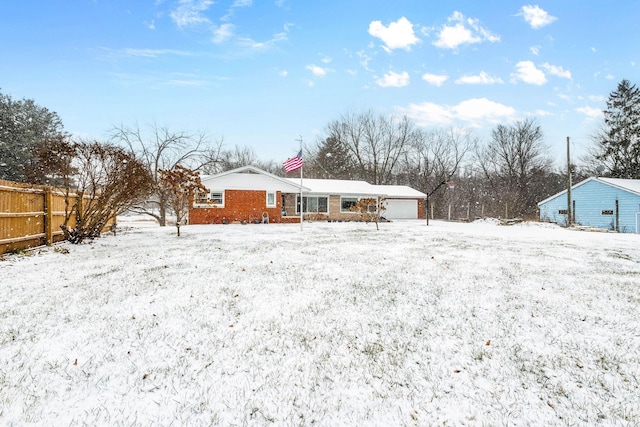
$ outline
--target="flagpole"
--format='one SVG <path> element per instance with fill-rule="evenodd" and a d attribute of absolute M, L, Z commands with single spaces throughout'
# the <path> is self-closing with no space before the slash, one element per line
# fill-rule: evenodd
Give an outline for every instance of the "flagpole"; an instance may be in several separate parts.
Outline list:
<path fill-rule="evenodd" d="M 303 206 L 303 163 L 300 168 L 300 226 L 301 232 L 303 229 L 303 219 L 304 215 Z M 302 155 L 302 136 L 300 135 L 298 140 L 300 143 L 300 152 Z M 304 158 L 304 156 L 301 157 Z"/>

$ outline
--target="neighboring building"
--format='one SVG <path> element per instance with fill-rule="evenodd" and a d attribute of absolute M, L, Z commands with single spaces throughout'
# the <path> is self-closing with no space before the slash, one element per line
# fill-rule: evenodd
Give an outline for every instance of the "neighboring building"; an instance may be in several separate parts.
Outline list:
<path fill-rule="evenodd" d="M 302 208 L 305 219 L 347 221 L 357 218 L 357 214 L 349 209 L 361 198 L 375 198 L 382 201 L 386 209 L 381 215 L 388 219 L 425 219 L 425 194 L 406 186 L 375 186 L 363 181 L 303 179 L 303 186 L 301 190 L 299 179 L 282 178 L 252 166 L 246 166 L 219 174 L 201 177 L 202 184 L 210 191 L 206 194 L 197 194 L 189 214 L 189 223 L 200 224 L 234 222 L 256 222 L 287 223 L 300 221 L 300 193 L 302 189 Z"/>
<path fill-rule="evenodd" d="M 591 177 L 573 186 L 571 190 L 573 224 L 616 231 L 636 233 L 640 232 L 640 180 L 609 178 Z M 566 225 L 568 221 L 567 208 L 567 189 L 538 203 L 541 220 Z"/>

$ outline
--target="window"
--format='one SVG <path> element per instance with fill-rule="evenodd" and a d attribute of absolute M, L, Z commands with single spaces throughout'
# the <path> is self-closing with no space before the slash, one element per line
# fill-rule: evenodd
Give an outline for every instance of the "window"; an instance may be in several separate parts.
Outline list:
<path fill-rule="evenodd" d="M 328 197 L 322 196 L 310 196 L 308 197 L 303 197 L 303 213 L 328 213 Z M 300 213 L 299 206 L 300 197 L 298 194 L 297 199 L 297 206 L 296 213 L 299 214 Z"/>
<path fill-rule="evenodd" d="M 215 205 L 223 205 L 224 203 L 224 193 L 222 192 L 211 192 L 210 195 L 211 203 Z"/>
<path fill-rule="evenodd" d="M 267 192 L 266 205 L 268 207 L 276 207 L 276 193 L 272 192 Z"/>
<path fill-rule="evenodd" d="M 341 212 L 352 212 L 351 208 L 357 204 L 358 198 L 354 197 L 341 197 Z"/>
<path fill-rule="evenodd" d="M 614 211 L 612 210 L 602 210 L 601 213 L 603 215 L 613 215 L 614 213 Z"/>
<path fill-rule="evenodd" d="M 220 206 L 224 205 L 224 192 L 218 192 L 220 191 L 213 192 L 208 193 L 196 193 L 195 198 L 195 204 L 206 205 Z"/>

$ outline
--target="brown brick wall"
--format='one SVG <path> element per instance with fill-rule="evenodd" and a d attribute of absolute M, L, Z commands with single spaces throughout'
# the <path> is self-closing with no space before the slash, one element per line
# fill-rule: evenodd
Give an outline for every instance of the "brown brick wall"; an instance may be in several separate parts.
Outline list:
<path fill-rule="evenodd" d="M 425 219 L 426 221 L 426 200 L 424 199 L 418 199 L 418 219 Z"/>
<path fill-rule="evenodd" d="M 224 193 L 224 207 L 216 208 L 205 208 L 195 207 L 190 210 L 189 217 L 190 224 L 220 224 L 226 221 L 231 222 L 240 222 L 245 221 L 249 223 L 256 221 L 261 221 L 265 213 L 267 214 L 271 223 L 277 223 L 282 222 L 281 211 L 282 207 L 281 192 L 276 192 L 276 208 L 266 208 L 266 191 L 232 190 L 226 190 Z"/>

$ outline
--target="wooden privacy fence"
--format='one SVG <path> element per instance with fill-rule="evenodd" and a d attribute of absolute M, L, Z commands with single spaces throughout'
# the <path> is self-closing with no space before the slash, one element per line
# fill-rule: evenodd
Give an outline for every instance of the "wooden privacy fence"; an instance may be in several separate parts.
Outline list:
<path fill-rule="evenodd" d="M 60 227 L 65 221 L 65 194 L 63 190 L 51 187 L 32 185 L 0 180 L 0 254 L 12 251 L 16 251 L 43 245 L 50 245 L 65 238 Z M 75 216 L 71 215 L 69 228 L 75 227 Z"/>

